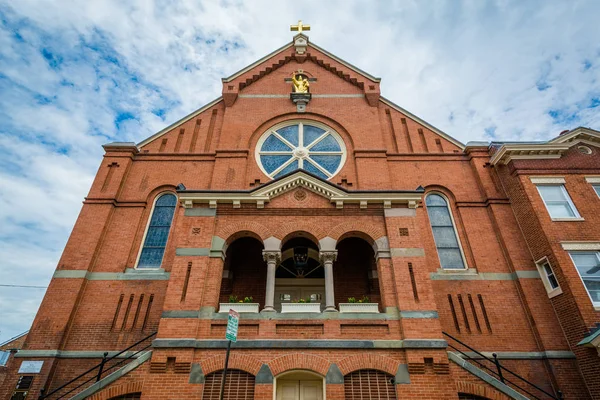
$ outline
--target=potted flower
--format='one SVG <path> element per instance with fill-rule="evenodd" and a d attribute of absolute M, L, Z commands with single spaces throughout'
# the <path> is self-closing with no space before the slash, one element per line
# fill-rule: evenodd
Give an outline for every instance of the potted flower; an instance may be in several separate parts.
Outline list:
<path fill-rule="evenodd" d="M 375 313 L 379 313 L 378 303 L 371 303 L 369 297 L 365 295 L 361 298 L 349 297 L 347 303 L 339 303 L 340 312 L 346 312 Z"/>
<path fill-rule="evenodd" d="M 230 295 L 227 303 L 220 303 L 219 312 L 226 313 L 231 309 L 240 313 L 259 313 L 259 303 L 253 303 L 253 296 L 247 296 L 242 298 L 238 300 L 238 295 Z"/>
<path fill-rule="evenodd" d="M 320 303 L 313 303 L 309 297 L 305 299 L 303 298 L 295 299 L 290 303 L 282 303 L 282 308 L 281 313 L 296 313 L 300 312 L 307 313 L 321 313 L 320 307 Z"/>

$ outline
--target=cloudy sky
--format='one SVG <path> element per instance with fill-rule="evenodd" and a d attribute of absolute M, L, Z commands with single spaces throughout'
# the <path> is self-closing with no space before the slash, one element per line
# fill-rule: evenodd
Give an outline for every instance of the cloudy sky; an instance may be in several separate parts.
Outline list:
<path fill-rule="evenodd" d="M 105 0 L 0 0 L 0 284 L 47 286 L 102 156 L 102 144 L 113 141 L 140 141 L 220 95 L 221 79 L 292 40 L 289 25 L 300 19 L 311 24 L 310 40 L 381 79 L 383 95 L 463 142 L 474 140 L 544 140 L 557 135 L 560 131 L 581 125 L 600 129 L 600 2 L 596 1 L 380 1 L 292 1 Z M 0 287 L 0 342 L 29 328 L 45 289 Z"/>

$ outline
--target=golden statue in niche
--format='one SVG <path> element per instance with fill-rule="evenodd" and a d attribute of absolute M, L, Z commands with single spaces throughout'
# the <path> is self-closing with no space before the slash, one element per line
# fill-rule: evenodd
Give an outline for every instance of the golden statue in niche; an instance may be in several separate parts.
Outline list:
<path fill-rule="evenodd" d="M 309 91 L 309 82 L 307 76 L 304 75 L 299 72 L 293 72 L 292 74 L 293 92 L 296 93 L 308 93 Z"/>

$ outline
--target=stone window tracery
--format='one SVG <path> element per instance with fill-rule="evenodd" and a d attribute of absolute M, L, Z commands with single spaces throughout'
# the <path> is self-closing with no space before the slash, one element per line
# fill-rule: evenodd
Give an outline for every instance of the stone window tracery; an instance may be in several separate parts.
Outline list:
<path fill-rule="evenodd" d="M 168 193 L 160 196 L 156 199 L 145 237 L 143 245 L 136 268 L 160 268 L 169 234 L 171 225 L 177 202 L 177 198 L 174 194 Z"/>
<path fill-rule="evenodd" d="M 256 148 L 256 159 L 259 166 L 266 175 L 274 179 L 298 169 L 302 169 L 324 179 L 329 179 L 338 173 L 345 161 L 346 155 L 345 145 L 339 134 L 325 125 L 311 121 L 291 121 L 271 128 L 260 138 Z"/>

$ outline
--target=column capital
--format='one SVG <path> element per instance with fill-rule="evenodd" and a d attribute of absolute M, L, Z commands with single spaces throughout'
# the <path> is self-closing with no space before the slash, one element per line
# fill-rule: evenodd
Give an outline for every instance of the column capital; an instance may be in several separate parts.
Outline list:
<path fill-rule="evenodd" d="M 263 259 L 269 263 L 270 262 L 278 263 L 281 259 L 281 251 L 269 251 L 263 250 L 262 255 L 263 253 Z"/>
<path fill-rule="evenodd" d="M 336 261 L 338 252 L 337 250 L 330 250 L 326 251 L 320 251 L 319 255 L 320 259 L 323 263 Z"/>

